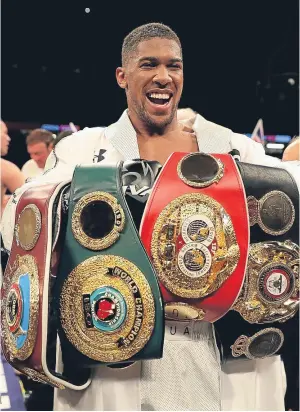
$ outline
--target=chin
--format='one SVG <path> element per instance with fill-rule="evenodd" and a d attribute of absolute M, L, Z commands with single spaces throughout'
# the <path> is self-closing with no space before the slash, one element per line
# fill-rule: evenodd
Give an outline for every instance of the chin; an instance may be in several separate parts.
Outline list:
<path fill-rule="evenodd" d="M 158 113 L 148 113 L 148 122 L 158 127 L 164 127 L 171 123 L 174 118 L 175 112 L 171 112 L 166 114 Z"/>

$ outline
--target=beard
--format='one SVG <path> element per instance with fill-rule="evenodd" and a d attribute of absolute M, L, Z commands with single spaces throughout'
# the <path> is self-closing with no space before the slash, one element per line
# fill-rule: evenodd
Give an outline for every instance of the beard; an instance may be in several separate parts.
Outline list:
<path fill-rule="evenodd" d="M 172 122 L 177 111 L 178 104 L 173 107 L 169 116 L 150 116 L 143 106 L 139 104 L 135 101 L 133 101 L 134 112 L 135 111 L 139 118 L 144 124 L 147 130 L 150 135 L 156 134 L 160 135 L 164 134 L 165 128 Z"/>

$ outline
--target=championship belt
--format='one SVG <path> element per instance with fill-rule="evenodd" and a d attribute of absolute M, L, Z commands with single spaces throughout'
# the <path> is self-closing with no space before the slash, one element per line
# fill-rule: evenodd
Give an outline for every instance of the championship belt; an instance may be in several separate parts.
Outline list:
<path fill-rule="evenodd" d="M 23 193 L 17 205 L 14 237 L 11 252 L 4 276 L 2 288 L 1 321 L 1 346 L 6 359 L 13 367 L 37 381 L 49 384 L 60 389 L 67 387 L 74 389 L 83 389 L 89 385 L 89 375 L 86 371 L 79 376 L 67 377 L 57 373 L 55 369 L 56 353 L 56 340 L 57 336 L 55 324 L 51 315 L 52 291 L 59 254 L 60 237 L 62 221 L 61 198 L 66 188 L 67 182 L 56 184 L 48 184 L 31 188 Z M 75 366 L 74 371 L 78 371 Z"/>
<path fill-rule="evenodd" d="M 166 318 L 179 320 L 202 319 L 213 322 L 220 318 L 231 308 L 239 293 L 244 280 L 249 243 L 249 232 L 246 202 L 243 185 L 234 159 L 229 155 L 211 155 L 200 153 L 173 153 L 166 162 L 153 188 L 146 206 L 140 230 L 142 240 L 156 270 L 164 300 Z"/>
<path fill-rule="evenodd" d="M 293 325 L 299 304 L 299 194 L 297 186 L 293 178 L 286 170 L 237 162 L 243 181 L 246 193 L 250 227 L 250 238 L 251 242 L 244 285 L 239 296 L 232 309 L 226 316 L 216 323 L 216 330 L 219 335 L 225 357 L 233 357 L 244 356 L 250 359 L 262 358 L 288 351 L 296 339 L 286 329 L 291 328 L 298 334 L 298 328 Z"/>
<path fill-rule="evenodd" d="M 66 370 L 74 363 L 87 367 L 98 364 L 112 365 L 131 362 L 141 359 L 161 358 L 164 336 L 164 317 L 162 301 L 158 283 L 150 261 L 143 247 L 126 201 L 122 186 L 123 162 L 116 166 L 104 166 L 96 164 L 76 167 L 71 186 L 66 235 L 59 267 L 56 286 L 56 306 L 61 324 L 59 328 L 63 362 Z"/>

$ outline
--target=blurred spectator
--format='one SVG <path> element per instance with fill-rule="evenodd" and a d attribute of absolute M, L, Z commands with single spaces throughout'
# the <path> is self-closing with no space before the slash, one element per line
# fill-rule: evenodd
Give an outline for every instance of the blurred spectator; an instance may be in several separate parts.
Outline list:
<path fill-rule="evenodd" d="M 11 194 L 18 188 L 24 184 L 25 179 L 19 168 L 11 162 L 1 158 L 1 210 L 0 212 L 2 217 L 2 212 L 9 198 L 6 194 L 7 189 Z M 8 134 L 8 130 L 6 125 L 1 119 L 1 157 L 6 155 L 8 153 L 10 138 Z"/>
<path fill-rule="evenodd" d="M 289 161 L 300 160 L 300 140 L 299 136 L 295 136 L 290 142 L 289 144 L 284 151 L 283 154 L 282 160 L 285 161 Z"/>
<path fill-rule="evenodd" d="M 74 133 L 70 130 L 66 130 L 61 132 L 56 136 L 56 137 L 53 144 L 53 148 L 57 145 L 59 141 L 63 139 L 63 138 L 72 134 Z"/>
<path fill-rule="evenodd" d="M 31 159 L 24 164 L 22 168 L 22 171 L 26 179 L 35 177 L 43 173 L 43 171 L 47 158 L 53 147 L 54 139 L 54 135 L 50 132 L 46 130 L 42 129 L 35 129 L 29 133 L 26 139 L 27 150 L 31 158 Z"/>

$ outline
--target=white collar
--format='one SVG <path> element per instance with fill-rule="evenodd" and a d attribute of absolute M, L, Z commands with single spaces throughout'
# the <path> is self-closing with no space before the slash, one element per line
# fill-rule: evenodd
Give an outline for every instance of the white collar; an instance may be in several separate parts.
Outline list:
<path fill-rule="evenodd" d="M 197 138 L 198 147 L 201 152 L 212 153 L 228 153 L 231 149 L 230 143 L 232 132 L 231 130 L 224 127 L 208 121 L 203 117 L 197 113 L 193 127 L 195 133 Z M 127 110 L 125 110 L 118 121 L 105 129 L 105 134 L 107 138 L 116 150 L 120 152 L 125 160 L 140 159 L 136 132 L 128 116 Z"/>

